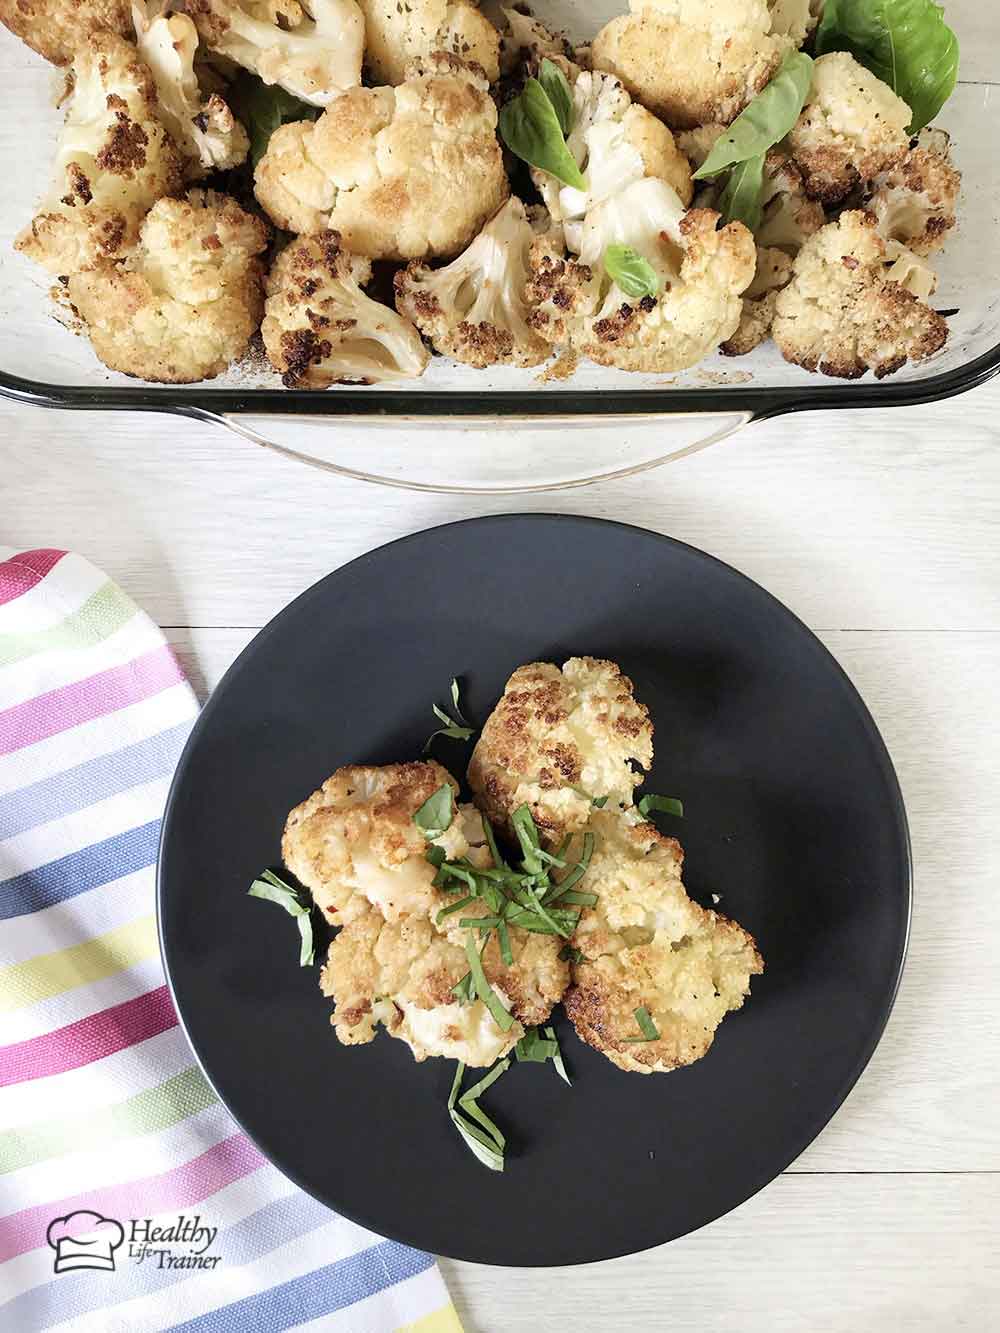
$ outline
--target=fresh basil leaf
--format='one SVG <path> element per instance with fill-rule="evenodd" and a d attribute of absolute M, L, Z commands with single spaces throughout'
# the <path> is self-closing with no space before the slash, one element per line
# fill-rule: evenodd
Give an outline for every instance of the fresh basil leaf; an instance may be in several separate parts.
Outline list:
<path fill-rule="evenodd" d="M 609 276 L 627 296 L 636 299 L 656 296 L 660 287 L 660 279 L 652 265 L 642 256 L 632 248 L 621 244 L 612 244 L 606 247 L 603 257 L 604 267 Z"/>
<path fill-rule="evenodd" d="M 802 51 L 787 55 L 774 77 L 717 140 L 704 164 L 694 175 L 695 180 L 714 176 L 736 164 L 764 154 L 788 134 L 797 121 L 810 90 L 812 82 L 813 60 Z"/>
<path fill-rule="evenodd" d="M 660 1034 L 648 1010 L 644 1006 L 634 1010 L 634 1016 L 642 1034 L 640 1037 L 623 1039 L 630 1043 L 648 1042 L 659 1039 Z"/>
<path fill-rule="evenodd" d="M 554 176 L 564 184 L 580 190 L 587 190 L 586 182 L 577 163 L 567 147 L 558 114 L 541 83 L 537 79 L 528 78 L 522 92 L 503 107 L 499 116 L 499 130 L 504 143 L 518 158 Z"/>
<path fill-rule="evenodd" d="M 501 1031 L 508 1032 L 514 1023 L 513 1016 L 507 1011 L 487 980 L 479 953 L 470 934 L 465 940 L 465 950 L 478 997 L 482 999 Z"/>
<path fill-rule="evenodd" d="M 296 918 L 300 935 L 300 966 L 310 966 L 314 962 L 315 952 L 310 905 L 302 901 L 299 893 L 270 870 L 265 870 L 261 877 L 252 882 L 248 895 L 275 903 Z"/>
<path fill-rule="evenodd" d="M 755 233 L 762 221 L 762 202 L 766 156 L 762 154 L 735 165 L 731 171 L 719 201 L 719 210 L 725 223 L 739 222 Z"/>
<path fill-rule="evenodd" d="M 559 957 L 561 960 L 570 962 L 578 965 L 586 962 L 586 957 L 581 950 L 570 945 L 566 945 L 560 952 Z"/>
<path fill-rule="evenodd" d="M 561 129 L 564 136 L 569 134 L 573 126 L 573 95 L 569 84 L 561 69 L 550 59 L 546 58 L 542 61 L 538 76 L 538 80 L 554 109 Z"/>
<path fill-rule="evenodd" d="M 653 794 L 647 794 L 640 799 L 637 807 L 642 817 L 647 817 L 651 811 L 655 811 L 669 814 L 682 818 L 684 814 L 683 804 L 680 800 Z"/>
<path fill-rule="evenodd" d="M 421 830 L 429 841 L 441 836 L 450 827 L 454 814 L 454 799 L 452 787 L 449 783 L 443 783 L 423 804 L 414 814 L 413 821 Z"/>
<path fill-rule="evenodd" d="M 908 130 L 913 135 L 932 121 L 953 93 L 958 77 L 960 53 L 957 35 L 945 22 L 943 7 L 934 0 L 827 0 L 816 36 L 817 55 L 845 50 L 895 91 L 910 106 L 913 118 Z"/>
<path fill-rule="evenodd" d="M 545 1029 L 545 1036 L 556 1044 L 556 1049 L 555 1054 L 551 1057 L 555 1068 L 558 1074 L 568 1086 L 572 1087 L 572 1083 L 567 1072 L 554 1028 L 548 1025 Z"/>

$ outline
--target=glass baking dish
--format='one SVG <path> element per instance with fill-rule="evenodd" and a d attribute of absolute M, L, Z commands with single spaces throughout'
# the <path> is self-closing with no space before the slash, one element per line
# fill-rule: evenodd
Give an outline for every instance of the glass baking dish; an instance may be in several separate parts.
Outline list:
<path fill-rule="evenodd" d="M 63 76 L 0 28 L 0 69 L 8 110 L 0 123 L 0 165 L 6 182 L 0 202 L 0 395 L 46 407 L 167 412 L 222 424 L 246 439 L 325 469 L 387 484 L 435 490 L 495 492 L 553 489 L 638 472 L 714 444 L 751 421 L 802 410 L 912 405 L 953 396 L 983 382 L 1000 369 L 1000 91 L 995 59 L 1000 51 L 1000 8 L 973 0 L 947 0 L 947 16 L 962 42 L 961 84 L 938 122 L 951 132 L 964 183 L 958 226 L 936 262 L 941 280 L 934 304 L 952 314 L 950 343 L 936 357 L 885 382 L 844 383 L 808 374 L 785 363 L 772 343 L 744 359 L 713 358 L 691 371 L 672 376 L 634 375 L 583 363 L 568 380 L 544 379 L 539 369 L 477 371 L 436 356 L 422 379 L 402 387 L 337 387 L 321 393 L 287 389 L 255 359 L 206 384 L 174 388 L 145 385 L 103 368 L 59 301 L 46 274 L 10 248 L 45 188 L 61 116 L 55 105 Z M 626 5 L 624 0 L 536 0 L 535 13 L 576 38 L 586 38 Z"/>

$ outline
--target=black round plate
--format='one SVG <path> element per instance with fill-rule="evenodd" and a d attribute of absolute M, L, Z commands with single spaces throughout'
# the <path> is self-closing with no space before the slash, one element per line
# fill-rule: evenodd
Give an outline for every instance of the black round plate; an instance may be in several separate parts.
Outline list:
<path fill-rule="evenodd" d="M 205 707 L 180 762 L 166 811 L 159 868 L 159 925 L 169 981 L 186 1033 L 210 1081 L 240 1124 L 281 1171 L 329 1206 L 379 1233 L 452 1257 L 505 1265 L 577 1264 L 634 1252 L 692 1231 L 741 1203 L 785 1168 L 826 1124 L 868 1062 L 890 1012 L 906 948 L 911 892 L 906 816 L 891 762 L 864 703 L 828 652 L 793 615 L 754 583 L 700 551 L 640 529 L 575 516 L 488 517 L 425 531 L 370 553 L 316 584 L 271 622 L 239 657 Z M 485 1102 L 510 1139 L 506 1173 L 491 1174 L 468 1153 L 445 1113 L 454 1064 L 432 1059 L 418 1066 L 403 1043 L 381 1036 L 371 1045 L 346 1049 L 336 1042 L 314 968 L 298 967 L 298 932 L 278 907 L 245 896 L 252 877 L 276 864 L 285 814 L 338 766 L 418 757 L 454 674 L 462 678 L 465 712 L 483 721 L 516 665 L 579 654 L 612 658 L 631 676 L 655 723 L 656 764 L 646 789 L 684 798 L 686 819 L 669 826 L 685 843 L 688 890 L 753 931 L 767 964 L 744 1009 L 725 1020 L 706 1059 L 667 1076 L 625 1074 L 578 1040 L 565 1018 L 557 1023 L 573 1089 L 548 1066 L 515 1065 Z M 439 756 L 461 774 L 468 748 L 440 740 Z"/>

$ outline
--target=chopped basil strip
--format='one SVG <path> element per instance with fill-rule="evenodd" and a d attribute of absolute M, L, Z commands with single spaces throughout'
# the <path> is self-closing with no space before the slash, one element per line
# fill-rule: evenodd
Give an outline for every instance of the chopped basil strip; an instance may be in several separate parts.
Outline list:
<path fill-rule="evenodd" d="M 569 135 L 573 124 L 573 94 L 567 79 L 560 68 L 551 59 L 545 58 L 541 63 L 538 79 L 555 112 L 563 135 Z"/>
<path fill-rule="evenodd" d="M 498 935 L 500 951 L 502 960 L 505 966 L 509 967 L 513 965 L 513 956 L 511 948 L 508 926 L 502 918 L 498 925 Z"/>
<path fill-rule="evenodd" d="M 545 1036 L 555 1043 L 556 1049 L 555 1054 L 551 1057 L 556 1071 L 566 1084 L 571 1087 L 572 1083 L 565 1066 L 554 1028 L 548 1025 L 545 1029 Z"/>
<path fill-rule="evenodd" d="M 308 966 L 313 963 L 315 954 L 312 926 L 310 904 L 302 901 L 299 893 L 269 870 L 265 870 L 260 877 L 252 882 L 248 895 L 278 904 L 288 913 L 297 919 L 301 939 L 300 956 L 300 966 Z"/>
<path fill-rule="evenodd" d="M 425 744 L 423 753 L 427 753 L 435 739 L 440 736 L 463 741 L 471 738 L 475 733 L 476 729 L 470 725 L 462 713 L 459 703 L 459 687 L 457 678 L 453 677 L 450 686 L 451 696 L 456 717 L 451 717 L 436 704 L 432 704 L 432 709 L 436 717 L 444 726 L 433 732 Z"/>
<path fill-rule="evenodd" d="M 451 826 L 454 813 L 454 795 L 450 783 L 444 783 L 424 803 L 413 816 L 413 821 L 422 831 L 429 842 L 440 836 Z"/>
<path fill-rule="evenodd" d="M 561 960 L 570 962 L 578 965 L 586 962 L 586 957 L 580 949 L 570 945 L 566 945 L 560 952 L 559 957 Z"/>
<path fill-rule="evenodd" d="M 503 1172 L 505 1139 L 502 1133 L 492 1120 L 479 1106 L 475 1098 L 489 1087 L 509 1066 L 509 1060 L 504 1060 L 494 1067 L 493 1071 L 460 1098 L 459 1094 L 465 1070 L 464 1064 L 459 1061 L 447 1105 L 449 1116 L 468 1147 L 482 1164 L 495 1171 Z M 470 1122 L 469 1117 L 478 1122 L 478 1126 Z"/>
<path fill-rule="evenodd" d="M 436 922 L 438 925 L 442 924 L 443 919 L 464 908 L 476 901 L 476 898 L 472 896 L 467 896 L 441 910 L 437 913 Z"/>
<path fill-rule="evenodd" d="M 507 1011 L 487 980 L 480 955 L 471 936 L 467 936 L 465 942 L 465 950 L 478 997 L 483 1000 L 497 1024 L 503 1032 L 509 1031 L 514 1022 L 513 1016 Z"/>
<path fill-rule="evenodd" d="M 556 886 L 555 897 L 560 897 L 567 891 L 575 886 L 584 875 L 589 866 L 592 857 L 595 844 L 595 835 L 591 832 L 586 832 L 584 836 L 580 859 Z"/>
<path fill-rule="evenodd" d="M 651 264 L 635 250 L 622 244 L 611 244 L 606 247 L 603 257 L 604 267 L 608 275 L 627 297 L 634 299 L 656 296 L 660 288 L 660 278 Z"/>
<path fill-rule="evenodd" d="M 629 1042 L 649 1042 L 659 1039 L 660 1034 L 648 1010 L 644 1006 L 634 1010 L 634 1016 L 643 1036 L 632 1038 L 625 1038 Z"/>
<path fill-rule="evenodd" d="M 646 817 L 653 811 L 670 814 L 679 817 L 683 817 L 684 809 L 682 801 L 675 799 L 653 794 L 647 794 L 640 799 L 637 807 L 641 816 Z"/>
<path fill-rule="evenodd" d="M 608 794 L 600 797 L 595 797 L 592 802 L 593 806 L 598 809 L 603 809 L 606 805 L 609 799 Z"/>
<path fill-rule="evenodd" d="M 451 990 L 460 1004 L 472 1003 L 476 997 L 475 987 L 471 972 L 465 975 Z"/>

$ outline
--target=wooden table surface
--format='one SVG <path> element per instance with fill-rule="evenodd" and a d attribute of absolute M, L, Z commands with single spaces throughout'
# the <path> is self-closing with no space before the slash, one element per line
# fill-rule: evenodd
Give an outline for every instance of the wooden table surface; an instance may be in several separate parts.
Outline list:
<path fill-rule="evenodd" d="M 165 628 L 203 697 L 255 631 L 310 583 L 362 552 L 406 533 L 467 516 L 519 510 L 571 512 L 619 519 L 672 535 L 719 556 L 765 586 L 816 631 L 844 666 L 871 708 L 898 768 L 911 823 L 916 869 L 914 921 L 908 967 L 888 1031 L 862 1080 L 828 1128 L 786 1173 L 744 1206 L 694 1236 L 636 1257 L 575 1270 L 511 1271 L 447 1262 L 442 1265 L 469 1333 L 626 1332 L 717 1333 L 986 1329 L 1000 1325 L 1000 880 L 997 853 L 1000 800 L 1000 380 L 955 401 L 910 410 L 803 415 L 749 428 L 735 439 L 652 474 L 580 491 L 512 499 L 411 494 L 325 476 L 266 453 L 209 425 L 126 414 L 61 414 L 0 403 L 0 544 L 73 547 L 106 570 Z M 614 1200 L 595 1200 L 595 1225 Z"/>

